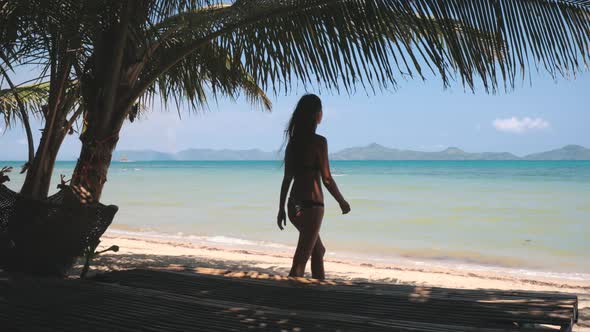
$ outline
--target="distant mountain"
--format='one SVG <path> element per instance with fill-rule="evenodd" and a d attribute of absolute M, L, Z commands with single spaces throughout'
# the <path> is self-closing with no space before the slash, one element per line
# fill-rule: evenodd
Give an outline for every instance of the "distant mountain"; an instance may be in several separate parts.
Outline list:
<path fill-rule="evenodd" d="M 530 154 L 524 157 L 524 159 L 529 160 L 590 160 L 590 149 L 577 145 L 568 145 L 560 149 L 557 149 L 545 152 Z"/>
<path fill-rule="evenodd" d="M 112 160 L 116 161 L 123 160 L 133 161 L 158 160 L 174 160 L 173 154 L 167 153 L 151 150 L 127 150 L 125 151 L 114 151 Z"/>
<path fill-rule="evenodd" d="M 492 152 L 474 153 L 466 152 L 456 147 L 450 147 L 444 150 L 435 152 L 429 152 L 394 149 L 374 143 L 367 146 L 348 148 L 330 155 L 330 159 L 337 160 L 590 160 L 590 149 L 575 145 L 569 145 L 559 149 L 528 155 L 523 158 L 507 152 Z M 166 153 L 150 150 L 124 150 L 115 152 L 113 160 L 133 161 L 164 160 L 276 160 L 283 157 L 277 151 L 271 152 L 262 151 L 258 149 L 238 150 L 189 149 L 174 153 Z"/>
<path fill-rule="evenodd" d="M 442 151 L 436 152 L 426 152 L 407 150 L 402 150 L 385 147 L 376 143 L 363 147 L 357 147 L 345 149 L 331 155 L 331 159 L 338 160 L 517 160 L 521 158 L 510 153 L 493 153 L 489 152 L 483 153 L 469 153 L 455 147 L 450 147 Z"/>
<path fill-rule="evenodd" d="M 225 149 L 221 150 L 205 149 L 189 149 L 180 151 L 176 153 L 166 153 L 150 150 L 126 150 L 116 151 L 113 156 L 113 160 L 118 161 L 151 161 L 174 160 L 259 160 L 271 160 L 278 159 L 278 152 L 267 152 L 256 149 L 242 150 L 231 150 Z"/>

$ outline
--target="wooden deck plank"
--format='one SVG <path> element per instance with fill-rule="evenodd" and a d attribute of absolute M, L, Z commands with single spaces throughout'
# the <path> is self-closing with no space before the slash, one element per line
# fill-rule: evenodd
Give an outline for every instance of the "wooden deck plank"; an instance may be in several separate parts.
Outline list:
<path fill-rule="evenodd" d="M 18 282 L 0 286 L 0 292 L 3 296 L 0 302 L 0 311 L 12 317 L 11 322 L 2 322 L 3 326 L 13 330 L 53 330 L 66 331 L 89 330 L 93 331 L 122 330 L 176 330 L 180 331 L 195 330 L 199 327 L 217 331 L 241 330 L 247 328 L 265 330 L 275 328 L 315 330 L 379 331 L 385 328 L 394 331 L 477 331 L 473 328 L 457 326 L 443 326 L 429 323 L 380 320 L 370 317 L 323 312 L 301 311 L 294 312 L 287 310 L 235 302 L 206 299 L 154 290 L 112 285 L 105 286 L 89 282 L 72 281 L 61 283 L 50 281 L 45 285 L 32 285 Z M 485 329 L 484 332 L 510 331 L 511 330 Z M 33 296 L 28 298 L 21 296 L 28 292 Z M 259 317 L 264 314 L 264 322 Z"/>
<path fill-rule="evenodd" d="M 514 332 L 519 328 L 509 323 L 510 319 L 540 320 L 564 323 L 569 314 L 571 323 L 573 297 L 556 294 L 547 297 L 543 303 L 543 293 L 533 294 L 523 299 L 514 294 L 488 291 L 475 292 L 391 285 L 370 287 L 348 286 L 306 285 L 266 280 L 143 270 L 106 273 L 98 281 L 21 278 L 0 278 L 0 327 L 9 331 L 118 331 L 196 331 L 205 329 L 211 331 L 268 330 L 336 331 L 413 331 L 444 332 L 453 331 Z"/>
<path fill-rule="evenodd" d="M 372 292 L 375 294 L 390 294 L 401 293 L 406 294 L 415 292 L 418 289 L 430 291 L 430 297 L 474 298 L 489 298 L 494 297 L 500 299 L 529 299 L 533 301 L 537 300 L 562 302 L 570 304 L 577 302 L 577 298 L 575 295 L 559 293 L 547 293 L 531 291 L 530 292 L 516 291 L 488 290 L 453 289 L 445 288 L 404 285 L 374 283 L 376 284 L 355 283 L 354 287 L 346 286 L 339 284 L 334 285 L 326 284 L 321 286 L 320 290 L 343 290 L 351 292 L 357 291 L 363 293 Z M 107 278 L 122 273 L 128 278 L 135 278 L 141 276 L 151 278 L 159 274 L 170 276 L 170 273 L 183 276 L 187 276 L 187 272 L 179 272 L 148 270 L 137 269 L 120 272 L 112 272 L 101 276 Z M 306 288 L 320 286 L 316 284 L 300 284 L 286 283 L 285 282 L 273 284 L 278 287 L 280 286 L 289 287 L 295 286 L 308 287 Z M 268 279 L 246 278 L 240 278 L 240 282 L 257 284 L 262 283 L 267 283 Z M 212 278 L 227 278 L 224 276 L 205 274 L 203 275 Z"/>
<path fill-rule="evenodd" d="M 274 302 L 281 306 L 296 309 L 331 310 L 325 306 L 338 303 L 338 309 L 342 312 L 355 313 L 382 318 L 401 317 L 414 320 L 427 319 L 440 323 L 448 323 L 459 319 L 475 326 L 486 326 L 511 322 L 562 325 L 569 324 L 574 314 L 572 296 L 562 295 L 558 298 L 553 294 L 542 303 L 542 293 L 533 294 L 537 300 L 531 301 L 513 296 L 500 299 L 502 292 L 482 291 L 470 291 L 470 297 L 454 297 L 454 290 L 436 289 L 426 289 L 426 294 L 418 294 L 425 291 L 424 287 L 411 287 L 403 286 L 401 291 L 391 292 L 366 290 L 358 287 L 301 285 L 284 282 L 271 282 L 248 278 L 233 280 L 225 277 L 206 275 L 193 279 L 185 274 L 138 270 L 126 271 L 121 277 L 115 273 L 104 275 L 105 280 L 110 279 L 119 283 L 136 287 L 165 289 L 168 291 L 204 297 L 229 298 L 246 301 L 238 291 L 245 283 L 256 296 L 252 301 L 258 304 Z M 288 301 L 296 289 L 298 302 Z M 346 299 L 351 297 L 351 292 L 358 303 L 346 303 Z M 317 301 L 319 296 L 323 301 Z M 446 296 L 439 296 L 444 292 Z M 165 281 L 158 279 L 164 277 Z"/>

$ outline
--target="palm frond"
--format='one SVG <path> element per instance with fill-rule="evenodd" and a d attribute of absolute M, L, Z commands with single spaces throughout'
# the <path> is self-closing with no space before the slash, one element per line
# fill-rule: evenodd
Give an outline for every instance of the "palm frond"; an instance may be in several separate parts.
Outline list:
<path fill-rule="evenodd" d="M 241 62 L 231 58 L 227 50 L 220 48 L 217 44 L 209 43 L 190 56 L 185 58 L 169 70 L 162 74 L 148 90 L 143 99 L 145 101 L 150 100 L 157 94 L 165 104 L 173 100 L 179 109 L 181 103 L 188 102 L 192 109 L 200 109 L 206 105 L 209 93 L 215 97 L 222 95 L 234 99 L 243 94 L 251 104 L 256 104 L 265 109 L 270 110 L 272 103 L 263 90 L 258 86 L 253 78 L 244 68 Z M 159 48 L 153 58 L 163 61 L 183 47 L 182 39 L 168 40 L 164 46 Z M 146 68 L 146 73 L 159 70 L 160 61 L 151 61 L 151 68 Z"/>
<path fill-rule="evenodd" d="M 138 61 L 137 80 L 130 80 L 130 100 L 137 100 L 146 90 L 151 97 L 156 92 L 166 100 L 178 102 L 186 98 L 192 106 L 206 102 L 208 93 L 236 96 L 235 89 L 248 93 L 264 104 L 265 90 L 290 92 L 294 84 L 354 92 L 359 85 L 368 90 L 393 88 L 404 78 L 438 76 L 446 87 L 455 80 L 472 89 L 480 83 L 486 91 L 495 91 L 503 84 L 510 87 L 531 72 L 543 69 L 553 77 L 570 76 L 587 69 L 590 58 L 590 0 L 408 0 L 242 0 L 232 1 L 210 0 L 147 0 L 127 2 L 134 6 L 127 46 L 130 61 Z M 3 22 L 16 22 L 29 28 L 0 30 L 0 43 L 15 46 L 10 50 L 22 52 L 21 61 L 48 62 L 51 42 L 40 37 L 44 32 L 58 30 L 66 36 L 77 36 L 81 41 L 77 67 L 87 75 L 92 64 L 110 45 L 101 43 L 99 36 L 121 17 L 118 10 L 122 2 L 109 0 L 82 1 L 66 0 L 0 0 Z M 212 50 L 224 54 L 213 62 Z M 42 41 L 33 47 L 30 40 Z M 228 61 L 230 69 L 223 66 Z"/>
<path fill-rule="evenodd" d="M 441 78 L 445 86 L 457 78 L 466 86 L 473 89 L 481 81 L 486 91 L 495 91 L 501 83 L 511 86 L 528 73 L 542 68 L 553 77 L 574 75 L 588 67 L 590 49 L 590 2 L 586 0 L 458 0 L 448 1 L 426 0 L 399 1 L 393 0 L 242 0 L 233 2 L 233 6 L 182 14 L 182 21 L 192 32 L 192 40 L 185 40 L 185 48 L 177 52 L 177 57 L 168 59 L 161 67 L 164 72 L 206 43 L 212 41 L 231 52 L 230 57 L 242 60 L 245 69 L 263 89 L 288 89 L 299 80 L 307 85 L 314 84 L 335 90 L 342 86 L 350 93 L 359 84 L 375 87 L 386 88 L 397 83 L 397 78 L 405 76 L 425 78 L 424 66 Z M 158 76 L 154 75 L 139 85 L 138 92 Z"/>
<path fill-rule="evenodd" d="M 181 13 L 190 12 L 211 6 L 222 4 L 228 1 L 218 0 L 149 0 L 144 2 L 144 7 L 148 10 L 152 22 L 158 22 L 164 19 Z"/>
<path fill-rule="evenodd" d="M 7 128 L 23 120 L 17 100 L 17 96 L 22 102 L 28 114 L 40 118 L 43 116 L 42 109 L 46 105 L 49 92 L 49 83 L 47 82 L 38 84 L 26 85 L 15 87 L 15 91 L 9 88 L 0 90 L 0 113 L 4 117 L 4 121 Z"/>

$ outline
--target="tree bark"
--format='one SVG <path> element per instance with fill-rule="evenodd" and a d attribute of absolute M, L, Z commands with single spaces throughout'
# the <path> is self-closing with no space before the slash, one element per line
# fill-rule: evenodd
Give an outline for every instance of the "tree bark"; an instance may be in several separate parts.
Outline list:
<path fill-rule="evenodd" d="M 20 193 L 28 198 L 42 200 L 47 198 L 54 166 L 59 149 L 67 133 L 65 115 L 59 114 L 57 121 L 64 124 L 56 130 L 49 131 L 50 122 L 46 122 L 39 145 L 32 163 L 29 167 Z"/>
<path fill-rule="evenodd" d="M 95 118 L 91 121 L 87 121 L 87 128 L 80 137 L 82 144 L 82 148 L 72 177 L 71 184 L 75 186 L 79 186 L 89 191 L 94 202 L 98 202 L 101 197 L 104 185 L 107 180 L 107 176 L 113 153 L 119 138 L 119 133 L 121 129 L 126 112 L 122 110 L 116 110 L 114 115 L 115 117 L 114 121 L 107 125 L 102 122 L 100 116 Z"/>
<path fill-rule="evenodd" d="M 81 91 L 86 110 L 85 123 L 85 129 L 80 137 L 82 148 L 71 181 L 72 186 L 81 187 L 89 192 L 94 202 L 99 202 L 107 176 L 113 152 L 119 139 L 119 133 L 130 108 L 120 101 L 122 96 L 129 94 L 127 84 L 122 84 L 122 73 L 126 72 L 129 65 L 125 60 L 133 63 L 135 59 L 127 60 L 125 51 L 129 34 L 129 23 L 133 13 L 134 1 L 129 0 L 120 3 L 120 20 L 111 22 L 111 24 L 100 36 L 96 35 L 94 53 L 89 62 L 93 75 L 82 75 L 81 80 Z"/>

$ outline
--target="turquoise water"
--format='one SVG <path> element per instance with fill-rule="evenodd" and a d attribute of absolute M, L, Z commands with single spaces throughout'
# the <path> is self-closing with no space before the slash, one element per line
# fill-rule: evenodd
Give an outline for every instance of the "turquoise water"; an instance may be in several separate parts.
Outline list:
<path fill-rule="evenodd" d="M 336 203 L 326 191 L 326 211 L 321 235 L 330 255 L 384 262 L 404 260 L 420 264 L 435 264 L 552 272 L 587 279 L 590 275 L 590 188 L 590 161 L 332 161 L 331 166 L 339 187 L 352 206 L 352 213 L 342 216 Z M 298 234 L 290 224 L 285 231 L 279 231 L 275 222 L 282 171 L 280 161 L 167 162 L 114 162 L 110 170 L 102 201 L 118 205 L 120 209 L 112 226 L 112 230 L 148 232 L 165 236 L 199 239 L 221 244 L 255 247 L 265 250 L 292 250 Z M 74 162 L 59 162 L 56 166 L 54 185 L 61 174 L 71 174 Z M 11 174 L 12 182 L 7 184 L 14 189 L 20 188 L 23 176 Z"/>

